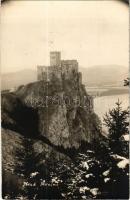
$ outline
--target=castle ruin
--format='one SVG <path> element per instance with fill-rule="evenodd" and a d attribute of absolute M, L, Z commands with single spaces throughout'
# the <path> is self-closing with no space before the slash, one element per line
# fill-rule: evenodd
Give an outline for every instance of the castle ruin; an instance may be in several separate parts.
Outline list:
<path fill-rule="evenodd" d="M 67 80 L 72 79 L 77 81 L 79 80 L 81 84 L 82 82 L 82 75 L 79 71 L 78 73 L 78 64 L 77 60 L 61 60 L 61 53 L 56 51 L 52 52 L 50 52 L 50 66 L 38 66 L 37 69 L 37 77 L 38 81 L 46 81 L 46 82 L 54 80 L 54 78 L 60 81 L 65 80 Z"/>
<path fill-rule="evenodd" d="M 74 96 L 77 95 L 81 96 L 80 95 L 80 90 L 84 91 L 84 93 L 87 98 L 86 101 L 87 103 L 88 101 L 88 107 L 93 110 L 93 98 L 87 94 L 87 96 L 86 95 L 85 85 L 82 84 L 82 73 L 78 71 L 78 64 L 77 60 L 61 60 L 61 53 L 56 51 L 52 52 L 50 52 L 50 66 L 37 66 L 37 80 L 39 81 L 43 81 L 46 83 L 50 83 L 56 86 L 55 83 L 64 90 L 69 84 L 69 88 L 73 88 L 75 92 Z"/>

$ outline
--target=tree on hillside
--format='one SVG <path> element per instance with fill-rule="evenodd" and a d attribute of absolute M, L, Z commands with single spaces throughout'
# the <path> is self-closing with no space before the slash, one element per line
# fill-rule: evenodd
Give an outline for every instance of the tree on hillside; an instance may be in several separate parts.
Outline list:
<path fill-rule="evenodd" d="M 52 174 L 55 174 L 55 170 L 51 171 L 52 164 L 52 160 L 51 163 L 50 163 L 51 158 L 47 158 L 50 159 L 50 160 L 45 162 L 45 160 L 44 162 L 45 156 L 43 152 L 39 153 L 36 152 L 34 147 L 35 141 L 32 141 L 34 140 L 28 138 L 24 138 L 23 143 L 24 148 L 22 149 L 18 149 L 16 156 L 18 157 L 19 161 L 15 169 L 15 173 L 20 176 L 24 177 L 24 179 L 23 186 L 19 192 L 19 196 L 18 194 L 14 195 L 16 199 L 16 196 L 18 200 L 19 198 L 32 199 L 52 199 L 53 196 L 56 199 L 61 199 L 61 197 L 57 183 L 53 185 L 53 179 Z"/>
<path fill-rule="evenodd" d="M 120 101 L 119 103 L 119 99 L 117 103 L 116 101 L 116 107 L 111 110 L 109 110 L 108 114 L 107 112 L 104 118 L 104 125 L 108 127 L 109 135 L 109 136 L 111 139 L 116 141 L 119 140 L 121 136 L 127 133 L 128 133 L 128 124 L 129 126 L 128 119 L 128 110 L 122 110 L 121 103 Z"/>
<path fill-rule="evenodd" d="M 17 157 L 19 162 L 17 164 L 15 168 L 15 172 L 17 175 L 24 176 L 24 178 L 27 178 L 30 173 L 35 170 L 36 164 L 36 153 L 34 152 L 33 145 L 33 141 L 27 138 L 24 138 L 22 144 L 23 144 L 23 148 L 18 149 L 16 152 L 16 157 Z"/>
<path fill-rule="evenodd" d="M 18 159 L 18 163 L 17 163 L 15 168 L 15 172 L 20 178 L 20 176 L 24 177 L 25 180 L 23 184 L 26 182 L 28 182 L 30 184 L 30 179 L 29 181 L 31 173 L 33 173 L 36 169 L 36 153 L 34 151 L 33 145 L 33 141 L 27 138 L 24 138 L 22 144 L 23 144 L 23 148 L 21 148 L 16 151 L 16 156 Z M 20 190 L 19 195 L 28 196 L 26 197 L 33 198 L 33 195 L 32 190 L 30 193 L 30 187 L 29 187 L 30 185 L 28 185 L 28 187 L 21 188 L 21 192 Z"/>
<path fill-rule="evenodd" d="M 111 110 L 109 110 L 109 112 L 105 114 L 104 121 L 104 125 L 108 128 L 110 143 L 112 150 L 116 152 L 114 153 L 122 153 L 122 143 L 121 139 L 123 135 L 128 134 L 128 124 L 129 126 L 128 119 L 128 110 L 123 110 L 121 106 L 121 101 L 120 103 L 118 99 L 118 102 L 116 103 L 116 107 Z"/>
<path fill-rule="evenodd" d="M 36 170 L 36 153 L 34 152 L 33 145 L 33 141 L 27 138 L 24 138 L 21 143 L 20 148 L 17 148 L 15 152 L 15 157 L 17 161 L 15 164 L 15 168 L 13 172 L 11 173 L 9 173 L 5 171 L 5 175 L 4 176 L 6 177 L 4 185 L 3 196 L 5 198 L 14 199 L 20 197 L 26 196 L 30 198 L 34 196 L 29 196 L 29 192 L 31 195 L 30 189 L 29 187 L 23 188 L 24 182 L 28 182 L 30 178 L 30 174 Z M 9 188 L 10 186 L 10 190 Z"/>
<path fill-rule="evenodd" d="M 128 78 L 124 80 L 124 86 L 129 86 L 130 80 L 130 78 Z"/>

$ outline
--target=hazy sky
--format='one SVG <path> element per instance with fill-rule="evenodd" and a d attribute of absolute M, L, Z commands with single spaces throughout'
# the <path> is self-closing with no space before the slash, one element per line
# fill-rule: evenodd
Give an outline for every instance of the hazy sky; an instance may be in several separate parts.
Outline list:
<path fill-rule="evenodd" d="M 129 55 L 128 50 L 128 27 L 129 10 L 127 5 L 117 1 L 98 1 L 93 1 L 14 1 L 3 4 L 2 9 L 1 21 L 2 23 L 2 32 L 1 36 L 2 42 L 2 49 L 1 56 L 2 72 L 8 72 L 30 68 L 35 69 L 37 65 L 47 65 L 49 62 L 49 51 L 52 50 L 61 51 L 63 59 L 77 59 L 80 66 L 86 67 L 90 67 L 94 65 L 109 65 L 114 64 L 119 65 L 128 66 L 128 59 Z"/>

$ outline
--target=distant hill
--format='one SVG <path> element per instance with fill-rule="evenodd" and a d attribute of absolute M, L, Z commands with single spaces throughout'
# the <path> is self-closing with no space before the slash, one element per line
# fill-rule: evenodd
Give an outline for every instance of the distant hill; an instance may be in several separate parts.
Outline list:
<path fill-rule="evenodd" d="M 123 81 L 127 76 L 128 78 L 128 70 L 126 67 L 114 65 L 109 65 L 111 66 L 94 66 L 87 68 L 79 67 L 79 71 L 83 72 L 82 73 L 83 79 L 83 83 L 88 86 L 107 86 L 105 85 L 114 86 L 121 86 L 123 85 Z M 9 88 L 17 87 L 24 84 L 24 85 L 28 83 L 33 82 L 37 80 L 37 74 L 36 70 L 35 70 L 28 69 L 20 71 L 11 73 L 2 74 L 2 90 L 11 89 Z"/>
<path fill-rule="evenodd" d="M 1 87 L 2 85 L 2 90 L 11 89 L 9 88 L 17 87 L 24 84 L 24 85 L 28 83 L 33 82 L 37 80 L 37 72 L 34 70 L 28 69 L 26 69 L 24 70 L 11 73 L 2 74 L 2 80 Z"/>
<path fill-rule="evenodd" d="M 90 86 L 122 86 L 125 78 L 128 77 L 128 68 L 123 66 L 113 65 L 109 65 L 111 66 L 94 66 L 87 68 L 85 68 L 81 67 L 80 70 L 82 72 L 83 82 L 85 85 Z"/>

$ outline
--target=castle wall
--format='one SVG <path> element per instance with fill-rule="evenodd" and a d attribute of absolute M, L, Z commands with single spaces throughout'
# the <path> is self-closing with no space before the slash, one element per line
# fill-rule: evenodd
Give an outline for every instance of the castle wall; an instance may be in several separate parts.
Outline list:
<path fill-rule="evenodd" d="M 45 66 L 38 66 L 37 69 L 37 75 L 38 73 L 37 77 L 38 81 L 44 80 L 42 81 L 51 81 L 59 79 L 57 80 L 61 81 L 61 68 L 58 66 L 47 66 L 49 67 Z"/>
<path fill-rule="evenodd" d="M 77 76 L 78 70 L 78 64 L 77 60 L 62 60 L 61 62 L 62 74 L 64 78 L 65 79 L 69 79 L 73 77 L 73 78 Z"/>
<path fill-rule="evenodd" d="M 48 79 L 51 81 L 57 80 L 61 81 L 62 77 L 61 79 L 61 68 L 58 66 L 52 66 L 48 67 Z"/>
<path fill-rule="evenodd" d="M 46 66 L 37 66 L 37 77 L 38 81 L 45 80 L 43 81 L 47 81 L 48 77 L 47 75 L 48 73 L 48 67 Z"/>

